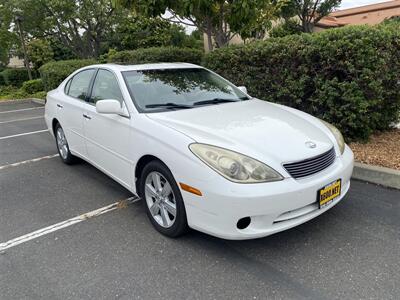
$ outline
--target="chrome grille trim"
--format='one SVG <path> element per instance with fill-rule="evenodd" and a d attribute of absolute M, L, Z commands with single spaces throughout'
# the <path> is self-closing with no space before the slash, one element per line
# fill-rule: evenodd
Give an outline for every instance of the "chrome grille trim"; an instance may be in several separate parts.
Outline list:
<path fill-rule="evenodd" d="M 317 173 L 325 169 L 331 165 L 334 161 L 336 156 L 334 148 L 333 147 L 326 152 L 311 158 L 296 162 L 283 164 L 283 166 L 288 173 L 294 178 L 297 179 L 312 175 Z"/>

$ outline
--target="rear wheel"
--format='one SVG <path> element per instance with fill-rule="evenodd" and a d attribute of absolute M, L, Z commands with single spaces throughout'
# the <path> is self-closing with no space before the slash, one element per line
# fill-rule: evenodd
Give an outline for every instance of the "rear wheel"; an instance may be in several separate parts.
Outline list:
<path fill-rule="evenodd" d="M 152 161 L 144 167 L 142 174 L 140 178 L 139 189 L 140 196 L 144 200 L 148 217 L 155 228 L 161 233 L 170 237 L 177 237 L 185 233 L 188 229 L 185 209 L 182 197 L 179 189 L 170 171 L 165 165 L 158 161 Z"/>
<path fill-rule="evenodd" d="M 55 127 L 55 135 L 58 152 L 63 162 L 67 164 L 72 164 L 76 162 L 77 161 L 77 157 L 76 157 L 70 152 L 67 140 L 64 133 L 63 129 L 59 123 L 57 123 Z"/>

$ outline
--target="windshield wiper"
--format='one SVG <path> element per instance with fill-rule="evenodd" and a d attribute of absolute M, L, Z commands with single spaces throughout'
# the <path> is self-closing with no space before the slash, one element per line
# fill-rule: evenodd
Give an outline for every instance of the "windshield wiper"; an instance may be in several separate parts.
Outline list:
<path fill-rule="evenodd" d="M 146 105 L 145 107 L 148 108 L 165 108 L 169 109 L 180 108 L 186 109 L 193 108 L 193 106 L 189 105 L 175 103 L 169 102 L 169 103 L 151 104 Z"/>
<path fill-rule="evenodd" d="M 240 99 L 232 99 L 220 98 L 216 98 L 208 100 L 198 101 L 193 103 L 193 106 L 205 105 L 210 104 L 217 104 L 221 103 L 236 102 L 247 99 L 247 96 L 246 99 L 238 98 Z"/>

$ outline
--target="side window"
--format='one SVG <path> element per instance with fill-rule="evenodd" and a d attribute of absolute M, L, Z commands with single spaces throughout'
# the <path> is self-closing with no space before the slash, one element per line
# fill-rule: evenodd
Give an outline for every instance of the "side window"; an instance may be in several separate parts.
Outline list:
<path fill-rule="evenodd" d="M 65 94 L 69 94 L 69 90 L 71 83 L 72 79 L 70 79 L 65 86 L 64 91 Z"/>
<path fill-rule="evenodd" d="M 123 101 L 123 97 L 116 78 L 113 73 L 107 70 L 100 69 L 97 74 L 93 86 L 90 102 L 95 104 L 99 100 L 112 99 L 117 100 L 122 103 Z"/>
<path fill-rule="evenodd" d="M 95 71 L 94 69 L 88 69 L 90 70 L 85 70 L 80 72 L 73 77 L 70 84 L 69 85 L 68 95 L 72 97 L 80 99 L 85 100 L 88 94 L 88 91 L 90 83 Z"/>

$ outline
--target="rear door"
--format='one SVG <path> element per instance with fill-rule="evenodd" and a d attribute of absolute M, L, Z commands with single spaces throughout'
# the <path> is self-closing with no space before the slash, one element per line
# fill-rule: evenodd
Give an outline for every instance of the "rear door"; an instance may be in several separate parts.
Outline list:
<path fill-rule="evenodd" d="M 103 100 L 107 99 L 118 100 L 122 106 L 126 107 L 117 78 L 111 70 L 99 69 L 95 77 L 89 99 L 85 106 L 85 111 L 84 126 L 87 152 L 89 160 L 95 165 L 105 172 L 113 177 L 128 188 L 132 187 L 133 181 L 133 164 L 129 157 L 131 157 L 132 146 L 130 124 L 130 118 L 114 114 L 97 114 L 95 105 L 98 100 Z"/>
<path fill-rule="evenodd" d="M 87 154 L 84 137 L 83 120 L 83 110 L 86 104 L 85 103 L 89 95 L 89 89 L 96 71 L 96 69 L 86 69 L 74 75 L 67 83 L 64 91 L 65 97 L 60 98 L 57 102 L 57 116 L 60 123 L 64 130 L 70 149 L 74 154 L 78 154 L 86 158 Z"/>

